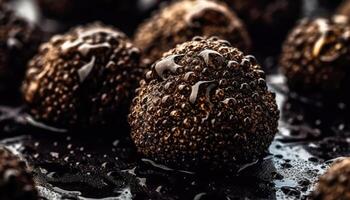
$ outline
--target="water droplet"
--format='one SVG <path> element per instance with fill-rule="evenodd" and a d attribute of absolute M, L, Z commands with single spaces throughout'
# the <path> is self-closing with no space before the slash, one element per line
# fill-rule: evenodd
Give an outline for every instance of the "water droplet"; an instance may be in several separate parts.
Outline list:
<path fill-rule="evenodd" d="M 158 76 L 164 80 L 165 80 L 164 73 L 168 71 L 170 71 L 173 73 L 175 73 L 177 69 L 183 67 L 177 64 L 176 65 L 175 59 L 179 57 L 181 57 L 184 55 L 171 55 L 161 60 L 157 63 L 154 65 L 154 69 L 158 75 Z"/>

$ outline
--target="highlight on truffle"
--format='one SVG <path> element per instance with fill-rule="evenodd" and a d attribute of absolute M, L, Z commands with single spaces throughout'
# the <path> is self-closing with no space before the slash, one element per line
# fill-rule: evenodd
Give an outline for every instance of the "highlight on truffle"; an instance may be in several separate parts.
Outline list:
<path fill-rule="evenodd" d="M 279 113 L 276 103 L 275 94 L 268 91 L 265 79 L 265 74 L 253 56 L 246 56 L 236 48 L 232 47 L 227 41 L 221 40 L 216 37 L 208 38 L 195 37 L 192 41 L 186 42 L 167 52 L 161 59 L 156 62 L 146 74 L 146 80 L 141 81 L 141 85 L 137 90 L 137 94 L 133 101 L 128 119 L 132 129 L 131 136 L 139 152 L 143 155 L 155 161 L 178 169 L 195 170 L 207 169 L 212 170 L 223 169 L 231 171 L 235 171 L 241 166 L 255 161 L 265 154 L 277 131 Z"/>
<path fill-rule="evenodd" d="M 5 200 L 37 200 L 38 196 L 32 176 L 25 162 L 23 161 L 6 148 L 0 145 L 0 199 Z"/>
<path fill-rule="evenodd" d="M 54 127 L 67 128 L 98 126 L 114 123 L 125 118 L 125 124 L 129 105 L 135 89 L 144 72 L 142 67 L 139 62 L 140 58 L 140 50 L 134 46 L 125 35 L 116 29 L 97 23 L 84 26 L 77 27 L 65 34 L 52 37 L 50 41 L 42 45 L 38 54 L 30 61 L 22 89 L 24 98 L 34 119 Z"/>
<path fill-rule="evenodd" d="M 0 90 L 4 87 L 8 90 L 17 90 L 23 78 L 28 60 L 32 58 L 36 52 L 38 47 L 41 42 L 42 38 L 42 31 L 34 24 L 25 19 L 18 16 L 10 9 L 4 5 L 0 5 L 0 43 L 3 45 L 0 45 Z"/>
<path fill-rule="evenodd" d="M 184 0 L 180 1 L 176 1 L 160 10 L 152 17 L 141 25 L 136 32 L 134 42 L 144 53 L 144 57 L 149 59 L 148 63 L 152 63 L 158 59 L 161 58 L 163 53 L 173 48 L 178 44 L 191 40 L 195 36 L 216 36 L 229 41 L 232 45 L 245 51 L 250 50 L 250 38 L 244 26 L 240 20 L 226 5 L 208 0 Z"/>
<path fill-rule="evenodd" d="M 331 92 L 343 91 L 348 88 L 349 81 L 350 50 L 349 46 L 350 42 L 350 29 L 348 17 L 338 15 L 330 19 L 322 18 L 302 20 L 293 30 L 288 37 L 284 44 L 280 60 L 281 71 L 285 74 L 289 86 L 292 90 L 301 91 L 316 91 L 320 92 L 324 91 Z"/>
<path fill-rule="evenodd" d="M 333 200 L 346 199 L 350 199 L 350 158 L 344 158 L 337 161 L 329 168 L 325 174 L 321 176 L 316 186 L 316 188 L 312 195 L 312 200 Z"/>
<path fill-rule="evenodd" d="M 217 1 L 224 2 L 235 11 L 242 20 L 245 23 L 253 41 L 253 48 L 263 53 L 279 53 L 280 47 L 280 43 L 282 43 L 289 31 L 300 17 L 302 12 L 303 0 L 215 0 Z"/>

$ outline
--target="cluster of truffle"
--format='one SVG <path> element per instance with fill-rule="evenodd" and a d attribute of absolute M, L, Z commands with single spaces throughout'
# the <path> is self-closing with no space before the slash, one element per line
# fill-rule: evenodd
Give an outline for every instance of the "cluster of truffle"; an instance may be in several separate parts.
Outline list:
<path fill-rule="evenodd" d="M 132 139 L 140 153 L 158 162 L 177 168 L 192 170 L 211 169 L 209 170 L 226 169 L 235 171 L 245 164 L 254 162 L 264 156 L 277 131 L 279 114 L 274 94 L 268 90 L 264 72 L 254 57 L 245 55 L 251 48 L 250 37 L 242 22 L 231 8 L 224 3 L 206 0 L 184 0 L 169 4 L 140 26 L 135 35 L 135 45 L 119 29 L 99 23 L 78 26 L 65 33 L 54 36 L 38 48 L 38 42 L 42 38 L 35 28 L 22 21 L 4 8 L 0 16 L 0 43 L 0 80 L 9 73 L 20 74 L 14 68 L 27 69 L 22 86 L 22 92 L 31 121 L 38 122 L 52 128 L 69 130 L 102 127 L 112 124 L 117 127 L 118 122 L 129 121 Z M 65 20 L 83 17 L 91 11 L 91 16 L 97 15 L 102 17 L 101 10 L 92 11 L 95 6 L 128 9 L 138 1 L 100 1 L 64 0 L 59 3 L 45 0 L 38 0 L 41 9 L 47 15 Z M 23 162 L 6 150 L 0 149 L 0 181 L 6 181 L 1 186 L 7 187 L 7 181 L 16 181 L 16 195 L 33 195 L 25 199 L 37 198 L 32 181 L 29 177 Z M 14 199 L 3 195 L 7 190 L 0 187 L 0 199 Z M 80 7 L 87 13 L 77 13 Z M 261 12 L 265 9 L 258 7 Z"/>

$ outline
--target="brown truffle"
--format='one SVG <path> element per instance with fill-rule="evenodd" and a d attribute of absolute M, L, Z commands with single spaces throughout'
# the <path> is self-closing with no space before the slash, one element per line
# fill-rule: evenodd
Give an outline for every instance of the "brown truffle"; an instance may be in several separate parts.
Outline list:
<path fill-rule="evenodd" d="M 290 34 L 284 44 L 280 62 L 281 69 L 287 78 L 288 83 L 291 89 L 299 91 L 336 91 L 347 90 L 349 81 L 350 49 L 350 29 L 348 17 L 340 16 L 336 16 L 330 19 L 321 18 L 315 19 L 306 19 L 300 22 L 297 26 Z"/>
<path fill-rule="evenodd" d="M 135 35 L 135 44 L 143 50 L 146 58 L 149 59 L 148 63 L 152 63 L 158 59 L 161 58 L 163 53 L 173 48 L 178 44 L 191 40 L 195 36 L 216 36 L 229 41 L 232 45 L 245 51 L 249 49 L 250 45 L 250 40 L 245 28 L 233 12 L 231 12 L 227 6 L 206 0 L 200 0 L 196 1 L 192 0 L 184 0 L 182 1 L 178 1 L 165 7 L 157 13 L 150 19 L 140 26 Z"/>
<path fill-rule="evenodd" d="M 293 26 L 297 20 L 300 16 L 302 11 L 302 0 L 216 0 L 226 2 L 237 14 L 247 26 L 247 28 L 253 40 L 253 47 L 261 53 L 278 53 L 280 48 L 280 43 L 282 43 L 286 36 L 288 32 Z"/>
<path fill-rule="evenodd" d="M 37 191 L 33 180 L 32 176 L 28 170 L 25 162 L 21 160 L 6 148 L 1 146 L 0 149 L 0 200 L 34 200 L 38 199 Z"/>
<path fill-rule="evenodd" d="M 117 123 L 118 117 L 125 118 L 134 90 L 143 74 L 143 68 L 139 65 L 140 55 L 140 51 L 135 47 L 132 44 L 124 34 L 113 28 L 98 24 L 91 24 L 83 27 L 78 27 L 63 35 L 54 36 L 50 41 L 41 46 L 39 53 L 30 61 L 23 86 L 23 94 L 28 105 L 31 113 L 35 119 L 55 127 L 78 127 L 100 126 L 112 121 Z"/>
<path fill-rule="evenodd" d="M 131 134 L 139 152 L 147 157 L 163 164 L 182 169 L 194 170 L 207 169 L 221 169 L 236 170 L 243 165 L 255 161 L 265 154 L 277 130 L 277 123 L 279 116 L 274 94 L 268 91 L 265 80 L 265 74 L 252 56 L 246 56 L 236 48 L 232 47 L 228 42 L 214 37 L 209 39 L 197 37 L 192 41 L 184 43 L 164 54 L 163 58 L 157 61 L 146 75 L 146 80 L 142 82 L 133 101 L 129 120 L 132 130 Z"/>
<path fill-rule="evenodd" d="M 335 162 L 321 178 L 320 178 L 315 190 L 313 193 L 313 200 L 339 200 L 344 199 L 342 200 L 350 199 L 350 158 L 346 158 Z"/>
<path fill-rule="evenodd" d="M 42 33 L 35 25 L 28 21 L 15 15 L 13 11 L 7 8 L 6 6 L 0 5 L 0 73 L 0 87 L 6 87 L 6 89 L 18 89 L 19 85 L 23 78 L 25 70 L 25 67 L 29 59 L 35 54 L 40 43 L 42 39 Z"/>

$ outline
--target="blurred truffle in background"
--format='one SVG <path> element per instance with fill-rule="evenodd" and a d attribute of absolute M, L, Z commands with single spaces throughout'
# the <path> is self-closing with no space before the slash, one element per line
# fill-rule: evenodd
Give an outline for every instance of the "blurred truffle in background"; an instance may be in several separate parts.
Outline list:
<path fill-rule="evenodd" d="M 238 15 L 246 25 L 250 35 L 252 36 L 254 50 L 260 53 L 273 55 L 279 53 L 281 43 L 285 38 L 288 32 L 302 15 L 303 0 L 215 0 L 217 1 L 226 2 Z"/>
<path fill-rule="evenodd" d="M 249 50 L 251 45 L 250 38 L 244 26 L 239 18 L 224 4 L 206 0 L 184 0 L 180 1 L 176 1 L 160 10 L 151 18 L 142 24 L 140 26 L 136 32 L 134 40 L 136 45 L 143 51 L 144 57 L 148 59 L 148 63 L 152 63 L 158 59 L 161 58 L 163 53 L 173 48 L 178 44 L 191 40 L 195 36 L 216 36 L 229 42 L 234 46 L 246 52 Z"/>
<path fill-rule="evenodd" d="M 6 6 L 2 5 L 0 7 L 0 91 L 10 91 L 12 92 L 17 90 L 23 78 L 27 63 L 30 58 L 32 58 L 37 51 L 38 47 L 42 41 L 43 37 L 43 32 L 34 24 L 25 19 L 18 16 L 10 9 Z"/>
<path fill-rule="evenodd" d="M 294 29 L 290 34 L 284 44 L 280 60 L 281 69 L 287 78 L 288 84 L 291 90 L 302 91 L 327 92 L 324 94 L 333 93 L 345 93 L 341 91 L 349 91 L 350 77 L 350 33 L 349 18 L 338 15 L 328 19 L 324 18 L 310 19 L 302 20 Z"/>
<path fill-rule="evenodd" d="M 46 124 L 56 127 L 63 128 L 83 128 L 95 126 L 103 126 L 112 124 L 119 125 L 127 124 L 126 117 L 131 99 L 140 79 L 144 73 L 143 69 L 140 65 L 140 52 L 138 48 L 134 47 L 125 34 L 112 27 L 106 26 L 99 23 L 95 23 L 84 26 L 76 27 L 66 34 L 53 36 L 50 41 L 42 45 L 38 53 L 29 63 L 23 87 L 23 95 L 31 113 L 34 119 Z"/>
<path fill-rule="evenodd" d="M 39 199 L 33 178 L 25 162 L 15 155 L 8 149 L 0 145 L 0 200 L 35 200 Z"/>
<path fill-rule="evenodd" d="M 332 165 L 323 176 L 321 176 L 314 192 L 311 199 L 316 200 L 345 200 L 350 199 L 350 158 L 344 158 L 334 162 Z"/>

